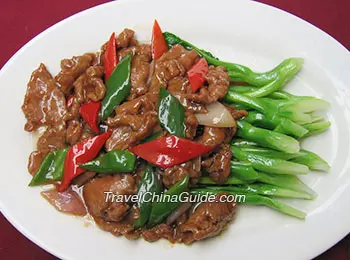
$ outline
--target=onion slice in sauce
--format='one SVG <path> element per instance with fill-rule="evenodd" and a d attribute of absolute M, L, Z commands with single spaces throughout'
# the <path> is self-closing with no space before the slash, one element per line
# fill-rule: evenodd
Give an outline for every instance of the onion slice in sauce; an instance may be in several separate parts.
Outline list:
<path fill-rule="evenodd" d="M 198 114 L 200 113 L 195 114 L 199 124 L 202 125 L 216 127 L 235 127 L 236 123 L 229 110 L 223 105 L 219 102 L 215 102 L 208 105 L 207 106 L 208 113 L 204 114 Z"/>
<path fill-rule="evenodd" d="M 59 192 L 55 189 L 50 190 L 41 192 L 41 195 L 52 205 L 59 211 L 62 212 L 75 215 L 82 216 L 86 215 L 87 213 L 86 209 L 81 199 L 78 194 L 74 191 L 70 189 L 67 190 L 63 192 Z"/>
<path fill-rule="evenodd" d="M 177 217 L 178 218 L 190 208 L 191 208 L 192 204 L 193 203 L 188 202 L 184 202 L 177 208 L 167 217 L 166 222 L 167 225 L 171 225 L 172 223 L 176 221 Z"/>

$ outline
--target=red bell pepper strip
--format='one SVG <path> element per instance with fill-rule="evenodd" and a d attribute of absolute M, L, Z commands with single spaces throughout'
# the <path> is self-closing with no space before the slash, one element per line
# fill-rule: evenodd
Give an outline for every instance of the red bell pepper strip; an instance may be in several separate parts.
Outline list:
<path fill-rule="evenodd" d="M 159 59 L 168 49 L 168 47 L 163 35 L 162 31 L 156 19 L 154 22 L 152 34 L 152 58 L 155 60 Z"/>
<path fill-rule="evenodd" d="M 117 46 L 116 47 L 115 33 L 112 33 L 112 34 L 107 45 L 106 50 L 104 55 L 104 59 L 105 77 L 105 83 L 115 68 L 118 62 L 116 50 Z"/>
<path fill-rule="evenodd" d="M 79 167 L 79 165 L 87 162 L 94 159 L 98 154 L 108 138 L 111 136 L 111 132 L 107 132 L 102 134 L 85 140 L 74 145 L 68 150 L 64 164 L 64 170 L 62 182 L 58 188 L 59 192 L 65 191 L 69 186 L 71 182 L 75 177 L 79 175 L 85 171 L 84 169 Z"/>
<path fill-rule="evenodd" d="M 162 168 L 167 168 L 172 166 L 178 164 L 185 162 L 202 155 L 212 150 L 213 147 L 204 145 L 200 143 L 195 142 L 172 135 L 170 136 L 161 137 L 149 142 L 132 147 L 130 151 L 147 161 L 153 164 Z"/>
<path fill-rule="evenodd" d="M 207 61 L 203 58 L 201 58 L 197 63 L 193 65 L 191 69 L 187 71 L 187 76 L 190 82 L 191 87 L 193 92 L 195 92 L 202 86 L 205 81 L 205 76 L 208 72 L 208 65 Z"/>
<path fill-rule="evenodd" d="M 80 107 L 80 114 L 85 121 L 95 133 L 98 133 L 99 132 L 98 121 L 98 117 L 101 106 L 101 102 L 100 101 L 96 102 L 90 100 L 88 103 L 84 104 Z"/>

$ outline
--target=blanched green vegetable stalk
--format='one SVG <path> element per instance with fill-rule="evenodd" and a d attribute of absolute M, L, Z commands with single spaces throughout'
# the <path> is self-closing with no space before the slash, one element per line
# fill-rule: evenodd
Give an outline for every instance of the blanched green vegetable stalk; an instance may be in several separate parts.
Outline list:
<path fill-rule="evenodd" d="M 275 116 L 269 117 L 263 114 L 256 111 L 249 111 L 249 112 L 248 116 L 244 118 L 244 122 L 245 121 L 256 126 L 265 128 L 276 131 L 277 132 L 296 137 L 297 138 L 301 138 L 307 135 L 309 131 L 304 127 L 286 118 Z"/>
<path fill-rule="evenodd" d="M 269 105 L 274 107 L 279 116 L 282 116 L 288 118 L 293 121 L 299 124 L 306 124 L 315 122 L 319 121 L 324 118 L 315 114 L 316 112 L 323 111 L 329 108 L 329 103 L 324 100 L 314 97 L 300 97 L 294 96 L 289 99 L 280 99 L 262 98 L 262 101 Z"/>
<path fill-rule="evenodd" d="M 302 164 L 308 166 L 311 170 L 322 171 L 328 171 L 330 168 L 329 164 L 326 161 L 316 154 L 310 151 L 305 150 L 301 149 L 303 150 L 300 150 L 300 155 L 292 159 L 291 161 L 297 163 Z"/>
<path fill-rule="evenodd" d="M 241 199 L 241 195 L 245 195 L 245 199 L 243 203 L 241 200 L 241 203 L 255 205 L 262 205 L 276 210 L 287 215 L 295 217 L 300 219 L 304 219 L 307 215 L 305 213 L 290 206 L 278 201 L 264 196 L 253 194 L 238 194 L 234 192 L 228 192 L 233 195 L 239 195 Z M 193 194 L 197 194 L 202 195 L 209 193 L 210 194 L 216 194 L 221 193 L 226 191 L 213 190 L 202 188 L 198 189 L 195 189 L 191 190 L 192 195 Z"/>
<path fill-rule="evenodd" d="M 256 184 L 241 185 L 229 186 L 211 186 L 207 187 L 207 189 L 214 190 L 218 190 L 232 192 L 239 194 L 247 194 L 252 193 L 260 195 L 275 197 L 288 198 L 307 199 L 311 200 L 314 197 L 303 191 L 297 191 L 276 186 L 272 185 L 259 183 L 254 183 Z"/>
<path fill-rule="evenodd" d="M 250 163 L 246 162 L 231 161 L 230 166 L 230 170 L 231 174 L 236 175 L 242 180 L 246 182 L 248 182 L 253 181 L 257 179 L 259 175 L 255 170 Z"/>
<path fill-rule="evenodd" d="M 232 185 L 245 184 L 249 184 L 257 182 L 268 184 L 288 189 L 302 192 L 306 193 L 313 199 L 317 197 L 316 191 L 314 191 L 294 175 L 290 175 L 270 174 L 262 172 L 257 171 L 258 177 L 254 180 L 247 181 L 239 178 L 246 172 L 242 172 L 239 174 L 236 173 L 228 177 L 228 179 L 220 185 Z M 218 185 L 208 177 L 201 177 L 198 183 L 208 185 Z"/>
<path fill-rule="evenodd" d="M 273 93 L 274 92 L 281 89 L 301 68 L 303 64 L 303 59 L 299 58 L 292 58 L 285 60 L 290 62 L 285 63 L 289 66 L 287 67 L 282 67 L 281 71 L 276 71 L 277 77 L 272 81 L 268 84 L 262 87 L 250 92 L 246 93 L 247 96 L 252 97 L 263 97 Z"/>
<path fill-rule="evenodd" d="M 300 125 L 295 123 L 287 118 L 282 117 L 278 115 L 278 109 L 270 104 L 265 102 L 261 99 L 248 97 L 235 92 L 234 91 L 234 87 L 230 87 L 224 99 L 228 102 L 243 105 L 258 111 L 259 112 L 250 111 L 246 120 L 245 121 L 261 126 L 269 128 L 275 128 L 280 125 L 280 132 L 300 138 L 304 136 L 308 133 L 308 130 Z"/>
<path fill-rule="evenodd" d="M 309 170 L 307 166 L 279 159 L 275 159 L 262 156 L 257 154 L 245 152 L 241 149 L 235 146 L 230 146 L 234 157 L 242 161 L 246 161 L 250 162 L 253 168 L 257 170 L 271 173 L 280 174 L 290 174 L 294 175 L 303 174 L 307 174 Z"/>
<path fill-rule="evenodd" d="M 227 68 L 229 76 L 232 81 L 242 82 L 246 82 L 253 85 L 261 87 L 267 85 L 272 82 L 276 80 L 284 83 L 284 80 L 279 79 L 280 75 L 294 75 L 300 68 L 302 64 L 302 59 L 298 58 L 290 58 L 285 60 L 273 69 L 269 71 L 262 73 L 254 72 L 249 68 L 245 66 L 238 64 L 227 62 L 221 61 L 208 52 L 199 48 L 175 35 L 169 32 L 162 33 L 169 47 L 179 44 L 188 49 L 192 49 L 196 50 L 199 55 L 206 59 L 209 64 L 217 66 L 223 66 Z"/>
<path fill-rule="evenodd" d="M 277 186 L 284 188 L 290 189 L 292 190 L 301 191 L 309 194 L 311 197 L 313 199 L 317 197 L 317 193 L 314 191 L 300 180 L 297 176 L 293 175 L 286 175 L 270 174 L 262 172 L 259 172 L 259 176 L 257 180 L 259 182 L 260 182 Z"/>
<path fill-rule="evenodd" d="M 289 160 L 297 157 L 302 155 L 302 153 L 301 152 L 297 153 L 287 153 L 281 152 L 267 148 L 263 147 L 249 146 L 251 147 L 247 146 L 245 147 L 241 147 L 240 149 L 245 152 L 249 153 L 253 153 L 256 154 L 270 158 L 277 159 L 285 160 Z"/>
<path fill-rule="evenodd" d="M 226 180 L 225 184 L 231 185 L 244 184 L 250 183 L 253 181 L 249 181 L 243 180 L 235 176 L 232 176 Z M 210 177 L 204 176 L 202 177 L 200 177 L 198 181 L 199 184 L 216 185 L 217 183 L 213 181 Z"/>
<path fill-rule="evenodd" d="M 327 121 L 320 121 L 322 122 L 317 122 L 303 125 L 303 127 L 309 131 L 304 137 L 315 135 L 323 132 L 328 129 L 331 125 L 331 122 Z"/>
<path fill-rule="evenodd" d="M 244 121 L 237 121 L 238 130 L 237 135 L 242 138 L 251 141 L 255 142 L 262 146 L 272 148 L 276 150 L 288 153 L 295 153 L 299 152 L 300 147 L 298 141 L 291 137 L 286 135 L 261 128 L 255 127 L 248 123 Z"/>
<path fill-rule="evenodd" d="M 289 161 L 304 165 L 308 167 L 312 170 L 321 171 L 327 171 L 331 168 L 328 163 L 318 155 L 308 150 L 302 149 L 297 153 L 286 153 L 280 152 L 264 147 L 260 147 L 255 143 L 250 142 L 250 143 L 238 140 L 234 140 L 231 144 L 241 149 L 243 152 L 256 154 L 261 156 L 270 158 L 275 159 L 289 160 Z M 245 163 L 246 168 L 249 164 Z"/>

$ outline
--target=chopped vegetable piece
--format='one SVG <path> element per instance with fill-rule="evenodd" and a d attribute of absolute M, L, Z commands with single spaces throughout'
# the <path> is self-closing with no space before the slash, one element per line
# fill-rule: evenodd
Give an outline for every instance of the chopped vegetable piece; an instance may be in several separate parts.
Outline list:
<path fill-rule="evenodd" d="M 203 58 L 201 58 L 196 64 L 195 63 L 189 71 L 188 69 L 187 76 L 188 78 L 193 92 L 195 92 L 204 84 L 205 80 L 205 76 L 208 72 L 209 68 L 207 63 L 205 59 Z"/>
<path fill-rule="evenodd" d="M 89 162 L 80 165 L 80 167 L 91 171 L 102 173 L 107 173 L 130 172 L 134 171 L 136 158 L 134 154 L 126 150 L 112 150 L 105 154 L 104 154 L 98 158 Z"/>
<path fill-rule="evenodd" d="M 115 33 L 113 32 L 107 44 L 106 50 L 104 55 L 104 59 L 105 77 L 105 81 L 107 81 L 115 68 L 117 66 L 118 60 L 116 50 L 117 46 L 116 45 Z"/>
<path fill-rule="evenodd" d="M 219 102 L 215 102 L 210 104 L 206 107 L 208 112 L 204 114 L 202 113 L 196 113 L 195 115 L 200 125 L 210 126 L 217 127 L 236 127 L 237 125 L 229 110 L 223 105 Z"/>
<path fill-rule="evenodd" d="M 140 211 L 140 215 L 138 219 L 133 224 L 135 228 L 139 228 L 144 226 L 147 222 L 151 213 L 152 207 L 152 202 L 150 199 L 153 194 L 158 195 L 161 193 L 161 185 L 159 181 L 158 177 L 151 165 L 147 165 L 144 170 L 142 176 L 139 188 L 137 193 L 138 197 L 142 199 L 142 200 L 138 202 L 138 207 Z"/>
<path fill-rule="evenodd" d="M 185 162 L 202 155 L 212 150 L 213 147 L 204 145 L 200 143 L 195 142 L 185 139 L 174 136 L 164 136 L 166 137 L 161 137 L 149 142 L 132 147 L 130 151 L 147 161 L 162 168 L 167 168 L 172 166 L 178 164 Z"/>
<path fill-rule="evenodd" d="M 112 114 L 116 106 L 117 106 L 129 95 L 130 91 L 130 83 L 131 61 L 131 54 L 129 53 L 119 62 L 117 66 L 112 73 L 106 83 L 107 90 L 105 95 L 102 101 L 101 113 L 102 121 L 106 120 L 106 118 Z"/>
<path fill-rule="evenodd" d="M 55 189 L 54 189 L 46 191 L 42 191 L 41 194 L 49 203 L 55 207 L 58 211 L 79 216 L 83 216 L 87 214 L 86 208 L 85 207 L 83 203 L 78 194 L 74 191 L 70 189 L 66 190 L 67 191 L 60 192 Z"/>
<path fill-rule="evenodd" d="M 61 192 L 67 190 L 73 178 L 79 175 L 85 171 L 84 169 L 79 167 L 80 164 L 83 164 L 95 158 L 98 154 L 108 138 L 111 136 L 111 132 L 107 132 L 100 135 L 92 137 L 76 144 L 69 148 L 65 159 L 64 166 L 64 172 L 62 181 L 58 189 Z"/>
<path fill-rule="evenodd" d="M 167 45 L 160 27 L 156 19 L 154 22 L 152 34 L 152 58 L 155 60 L 159 59 L 168 49 Z"/>
<path fill-rule="evenodd" d="M 60 150 L 56 150 L 49 153 L 42 162 L 40 167 L 33 177 L 30 183 L 29 182 L 29 186 L 35 186 L 44 184 L 50 181 L 57 181 L 62 179 L 64 163 L 67 151 L 67 149 L 62 149 Z"/>
<path fill-rule="evenodd" d="M 171 134 L 181 137 L 185 137 L 185 126 L 184 122 L 185 118 L 185 109 L 177 99 L 176 97 L 175 97 L 165 89 L 161 88 L 159 91 L 159 96 L 158 115 L 159 121 L 162 127 L 167 130 Z"/>
<path fill-rule="evenodd" d="M 91 100 L 88 103 L 84 104 L 80 107 L 80 114 L 85 121 L 95 133 L 98 133 L 99 131 L 98 122 L 98 118 L 99 112 L 101 108 L 101 101 L 95 102 Z"/>
<path fill-rule="evenodd" d="M 171 197 L 175 197 L 176 195 L 176 201 L 160 201 L 153 204 L 148 223 L 149 226 L 152 226 L 161 222 L 177 208 L 181 203 L 179 199 L 178 198 L 179 195 L 188 190 L 189 176 L 190 175 L 185 175 L 183 179 L 178 182 L 163 194 Z"/>

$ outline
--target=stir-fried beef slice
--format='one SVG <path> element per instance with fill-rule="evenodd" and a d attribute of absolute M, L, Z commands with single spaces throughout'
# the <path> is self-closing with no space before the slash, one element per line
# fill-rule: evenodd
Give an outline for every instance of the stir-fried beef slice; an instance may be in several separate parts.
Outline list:
<path fill-rule="evenodd" d="M 66 102 L 64 94 L 61 91 L 56 84 L 51 75 L 46 68 L 44 64 L 41 64 L 32 74 L 28 86 L 22 108 L 23 111 L 27 120 L 25 126 L 25 130 L 31 132 L 37 130 L 38 127 L 45 125 L 54 125 L 61 121 L 66 112 Z"/>
<path fill-rule="evenodd" d="M 131 63 L 131 89 L 129 97 L 128 95 L 128 100 L 132 100 L 148 92 L 148 81 L 150 74 L 152 57 L 151 50 L 151 46 L 148 44 L 140 44 L 132 47 L 124 48 L 118 51 L 118 56 L 119 60 L 129 53 L 133 55 Z"/>
<path fill-rule="evenodd" d="M 185 131 L 186 137 L 187 139 L 191 139 L 192 140 L 196 135 L 198 125 L 198 121 L 195 115 L 191 112 L 187 111 L 185 114 L 185 122 L 184 122 L 186 127 Z"/>
<path fill-rule="evenodd" d="M 230 80 L 225 68 L 220 66 L 216 67 L 210 65 L 208 73 L 205 78 L 209 86 L 202 86 L 198 93 L 190 94 L 187 95 L 187 98 L 194 101 L 205 104 L 209 104 L 214 102 L 222 98 L 226 95 L 230 82 Z"/>
<path fill-rule="evenodd" d="M 223 143 L 229 143 L 234 135 L 236 131 L 236 128 L 222 128 L 205 126 L 203 131 L 203 135 L 199 137 L 197 141 L 205 145 L 210 146 L 218 147 L 219 146 Z"/>
<path fill-rule="evenodd" d="M 83 126 L 80 120 L 71 120 L 66 124 L 68 125 L 66 135 L 66 142 L 71 145 L 73 145 L 79 141 L 80 140 L 83 133 Z"/>
<path fill-rule="evenodd" d="M 74 56 L 70 59 L 63 59 L 61 62 L 61 70 L 55 78 L 56 81 L 65 95 L 67 95 L 68 96 L 71 92 L 73 88 L 73 84 L 88 68 L 96 59 L 96 55 L 91 53 L 87 53 L 81 56 Z"/>
<path fill-rule="evenodd" d="M 37 150 L 41 152 L 46 155 L 48 152 L 53 150 L 60 149 L 67 147 L 65 140 L 66 134 L 66 130 L 65 126 L 59 125 L 56 126 L 47 128 L 47 129 L 40 137 L 37 142 Z"/>
<path fill-rule="evenodd" d="M 151 45 L 142 44 L 144 45 L 139 45 L 135 47 L 135 53 L 132 58 L 131 67 L 131 90 L 129 95 L 128 100 L 132 100 L 147 93 L 148 89 L 147 83 L 150 71 L 151 62 L 152 58 L 151 53 Z"/>
<path fill-rule="evenodd" d="M 190 177 L 190 181 L 191 185 L 195 185 L 197 183 L 198 179 L 201 175 L 201 161 L 200 157 L 197 157 L 197 158 L 179 165 L 175 165 L 169 168 L 165 169 L 163 173 L 162 174 L 162 181 L 165 187 L 169 188 L 179 181 L 186 175 L 188 174 Z"/>
<path fill-rule="evenodd" d="M 153 132 L 154 127 L 157 125 L 158 121 L 156 109 L 156 97 L 150 94 L 146 94 L 131 101 L 126 102 L 116 108 L 116 116 L 113 118 L 108 118 L 106 122 L 108 126 L 114 129 L 111 137 L 107 141 L 105 146 L 107 150 L 118 149 L 126 149 L 133 145 L 134 145 L 141 141 Z"/>
<path fill-rule="evenodd" d="M 248 116 L 248 112 L 245 110 L 235 110 L 237 109 L 233 106 L 226 106 L 226 107 L 230 112 L 232 116 L 235 120 L 238 120 L 247 116 Z"/>
<path fill-rule="evenodd" d="M 174 234 L 174 229 L 168 225 L 163 223 L 147 230 L 145 230 L 142 232 L 142 236 L 145 240 L 149 242 L 153 242 L 158 240 L 164 238 L 168 240 L 173 243 L 175 243 L 176 242 Z"/>
<path fill-rule="evenodd" d="M 44 158 L 43 154 L 41 152 L 37 151 L 33 151 L 29 156 L 28 163 L 27 167 L 30 174 L 33 175 L 34 175 L 39 168 Z"/>
<path fill-rule="evenodd" d="M 136 193 L 137 186 L 133 177 L 129 174 L 118 174 L 111 176 L 105 176 L 101 178 L 96 178 L 91 181 L 84 186 L 83 191 L 83 197 L 87 207 L 88 211 L 95 219 L 99 219 L 103 221 L 112 222 L 120 222 L 127 214 L 130 207 L 126 202 L 121 202 L 113 200 L 113 195 L 117 194 L 122 195 L 131 195 Z M 112 192 L 107 196 L 106 192 Z"/>
<path fill-rule="evenodd" d="M 179 226 L 178 231 L 178 241 L 182 242 L 186 244 L 190 244 L 196 241 L 211 237 L 219 234 L 227 225 L 234 217 L 235 209 L 235 203 L 231 202 L 220 202 L 219 199 L 224 194 L 217 194 L 215 202 L 206 202 L 200 205 L 197 209 L 189 218 L 185 223 Z"/>
<path fill-rule="evenodd" d="M 95 218 L 96 223 L 101 229 L 111 233 L 116 236 L 124 235 L 127 239 L 136 239 L 140 237 L 141 231 L 142 230 L 134 230 L 133 224 L 139 217 L 139 212 L 138 208 L 134 207 L 132 207 L 122 221 L 118 222 L 116 222 L 106 221 L 101 218 Z"/>
<path fill-rule="evenodd" d="M 29 157 L 28 162 L 28 171 L 33 175 L 39 168 L 42 162 L 46 156 L 49 152 L 58 149 L 62 149 L 66 147 L 65 136 L 66 132 L 65 125 L 61 124 L 62 125 L 58 125 L 51 127 L 47 128 L 45 132 L 40 136 L 37 142 L 37 151 L 32 152 Z"/>
<path fill-rule="evenodd" d="M 167 88 L 168 84 L 168 81 L 178 76 L 184 77 L 188 69 L 190 69 L 192 65 L 196 62 L 198 58 L 198 54 L 193 50 L 189 51 L 180 45 L 176 45 L 168 51 L 160 58 L 155 62 L 154 72 L 151 79 L 150 86 L 150 92 L 154 93 L 158 93 L 160 88 Z"/>
<path fill-rule="evenodd" d="M 210 155 L 210 157 L 202 161 L 202 165 L 204 169 L 209 175 L 211 179 L 218 183 L 222 183 L 225 182 L 230 173 L 230 163 L 232 155 L 232 152 L 228 144 L 223 144 L 222 146 L 221 144 L 219 151 L 215 152 L 214 153 Z"/>
<path fill-rule="evenodd" d="M 84 74 L 83 74 L 72 84 L 74 85 L 75 97 L 79 103 L 87 102 L 89 99 L 95 101 L 99 101 L 103 99 L 106 91 L 106 86 L 105 86 L 102 78 L 104 74 L 104 67 L 97 65 L 96 66 L 92 66 L 87 69 Z"/>
<path fill-rule="evenodd" d="M 207 110 L 205 104 L 202 104 L 189 99 L 187 97 L 188 94 L 192 93 L 192 90 L 189 82 L 187 78 L 181 76 L 177 76 L 170 80 L 169 81 L 167 90 L 172 94 L 175 96 L 188 112 L 199 113 L 207 113 Z"/>
<path fill-rule="evenodd" d="M 135 45 L 138 43 L 134 38 L 135 31 L 125 28 L 116 38 L 116 44 L 117 48 L 124 48 Z"/>

